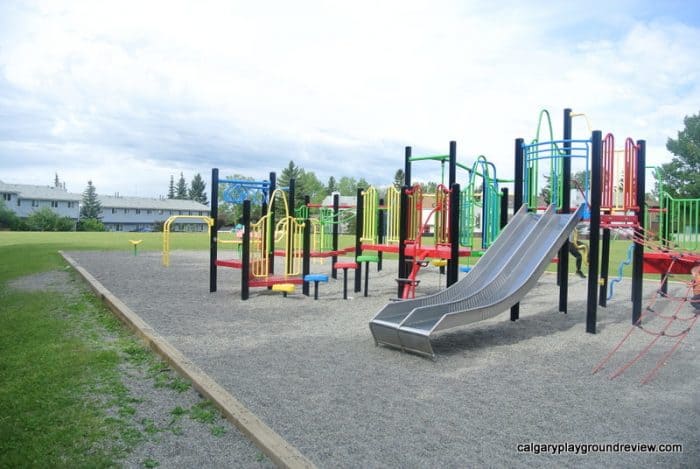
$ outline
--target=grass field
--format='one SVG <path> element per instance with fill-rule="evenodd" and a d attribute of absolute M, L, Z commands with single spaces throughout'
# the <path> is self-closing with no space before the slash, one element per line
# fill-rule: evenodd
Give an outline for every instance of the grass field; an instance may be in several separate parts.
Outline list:
<path fill-rule="evenodd" d="M 134 402 L 121 381 L 120 374 L 125 363 L 158 369 L 157 378 L 168 376 L 174 385 L 182 386 L 181 379 L 172 374 L 162 372 L 163 364 L 147 349 L 90 293 L 75 291 L 36 291 L 13 288 L 9 283 L 25 276 L 58 271 L 63 279 L 82 284 L 80 279 L 68 269 L 58 250 L 132 250 L 126 233 L 32 233 L 0 232 L 0 382 L 0 467 L 113 467 L 135 445 L 147 438 L 147 431 L 131 418 Z M 200 249 L 207 246 L 207 234 L 175 234 L 173 246 L 178 249 Z M 156 233 L 146 233 L 144 247 L 154 250 L 160 249 L 161 237 Z"/>

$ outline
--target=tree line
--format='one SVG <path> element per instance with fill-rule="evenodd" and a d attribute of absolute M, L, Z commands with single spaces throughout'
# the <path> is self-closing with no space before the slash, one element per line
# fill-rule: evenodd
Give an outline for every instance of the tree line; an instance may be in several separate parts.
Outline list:
<path fill-rule="evenodd" d="M 206 185 L 202 178 L 200 173 L 195 174 L 189 185 L 187 183 L 182 172 L 181 171 L 177 184 L 175 183 L 173 174 L 171 175 L 167 194 L 167 198 L 169 199 L 192 200 L 208 206 L 208 199 L 206 193 Z"/>

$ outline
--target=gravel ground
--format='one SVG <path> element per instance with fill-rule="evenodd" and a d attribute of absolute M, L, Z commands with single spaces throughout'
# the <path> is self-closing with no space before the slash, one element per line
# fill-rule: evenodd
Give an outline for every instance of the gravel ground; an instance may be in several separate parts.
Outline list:
<path fill-rule="evenodd" d="M 694 329 L 653 382 L 640 386 L 640 381 L 673 342 L 663 337 L 648 355 L 614 381 L 607 375 L 640 351 L 651 338 L 637 331 L 603 372 L 592 375 L 591 370 L 630 329 L 629 281 L 619 285 L 608 308 L 599 308 L 598 334 L 585 334 L 586 280 L 570 277 L 569 315 L 557 312 L 558 292 L 553 275 L 546 274 L 521 303 L 521 320 L 511 323 L 506 313 L 484 322 L 446 332 L 434 339 L 435 361 L 374 345 L 367 322 L 395 294 L 395 261 L 387 262 L 382 272 L 370 272 L 370 296 L 342 301 L 342 278 L 320 286 L 320 299 L 307 298 L 298 293 L 286 298 L 263 289 L 252 289 L 250 301 L 240 301 L 238 270 L 219 269 L 218 293 L 208 293 L 208 254 L 174 251 L 169 269 L 161 266 L 159 253 L 77 252 L 69 254 L 164 337 L 319 467 L 444 467 L 493 466 L 497 467 L 562 466 L 582 467 L 623 466 L 700 467 L 700 366 L 697 359 L 700 331 Z M 683 453 L 630 453 L 546 454 L 518 453 L 518 444 L 681 443 Z M 428 293 L 438 288 L 438 271 L 427 268 L 418 292 Z M 207 450 L 196 451 L 200 464 L 210 466 Z M 312 270 L 328 272 L 328 265 L 312 264 Z M 655 309 L 670 311 L 672 305 L 659 302 Z M 673 285 L 670 290 L 684 295 L 683 285 Z M 656 285 L 647 283 L 645 298 Z M 690 316 L 690 306 L 684 305 L 685 316 Z M 661 326 L 659 319 L 648 326 Z"/>

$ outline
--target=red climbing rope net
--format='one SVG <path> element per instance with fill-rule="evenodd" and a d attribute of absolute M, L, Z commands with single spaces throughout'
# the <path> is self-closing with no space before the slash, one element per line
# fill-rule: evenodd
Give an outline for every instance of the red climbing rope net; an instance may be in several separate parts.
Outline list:
<path fill-rule="evenodd" d="M 646 355 L 660 339 L 665 338 L 675 340 L 670 348 L 662 354 L 654 367 L 642 378 L 641 383 L 646 384 L 654 378 L 660 369 L 676 351 L 695 325 L 700 316 L 693 307 L 688 313 L 687 305 L 692 305 L 692 297 L 693 281 L 686 282 L 685 295 L 669 296 L 664 289 L 674 264 L 678 262 L 684 262 L 681 256 L 673 256 L 669 267 L 663 276 L 658 287 L 649 299 L 642 315 L 630 328 L 624 336 L 602 361 L 595 366 L 593 370 L 594 374 L 601 370 L 632 336 L 635 331 L 639 331 L 651 337 L 650 341 L 632 358 L 619 367 L 608 376 L 611 380 L 622 374 Z M 664 314 L 669 306 L 672 312 Z M 660 322 L 660 326 L 656 325 Z"/>

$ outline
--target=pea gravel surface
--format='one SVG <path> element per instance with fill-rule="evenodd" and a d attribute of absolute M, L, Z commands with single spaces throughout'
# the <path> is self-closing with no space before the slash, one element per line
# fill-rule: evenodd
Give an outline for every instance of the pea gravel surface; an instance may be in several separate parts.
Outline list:
<path fill-rule="evenodd" d="M 437 357 L 433 360 L 375 345 L 367 323 L 385 303 L 396 296 L 396 261 L 385 261 L 383 271 L 370 270 L 369 297 L 350 292 L 351 299 L 342 300 L 342 276 L 319 285 L 320 298 L 316 301 L 297 292 L 286 297 L 266 289 L 251 289 L 250 300 L 240 301 L 240 271 L 219 267 L 218 292 L 209 293 L 208 252 L 172 251 L 169 267 L 162 267 L 159 253 L 145 252 L 135 256 L 127 252 L 72 252 L 68 253 L 159 333 L 319 467 L 603 467 L 633 467 L 659 465 L 666 467 L 700 467 L 700 363 L 698 359 L 700 328 L 693 330 L 650 384 L 639 383 L 675 341 L 662 336 L 644 357 L 614 380 L 609 375 L 630 360 L 654 338 L 637 329 L 601 372 L 592 375 L 592 370 L 631 328 L 630 280 L 620 283 L 607 308 L 598 308 L 598 334 L 585 333 L 586 280 L 570 277 L 568 315 L 558 312 L 558 291 L 554 275 L 545 274 L 521 303 L 519 321 L 511 322 L 507 312 L 489 320 L 448 331 L 432 340 Z M 434 292 L 446 282 L 431 265 L 421 272 L 418 295 Z M 659 298 L 652 307 L 667 316 L 676 310 L 676 302 Z M 684 296 L 688 286 L 672 282 L 670 295 Z M 667 321 L 657 318 L 644 323 L 648 330 L 659 330 Z M 657 286 L 654 281 L 645 283 L 645 305 Z M 313 263 L 311 271 L 329 273 L 330 265 Z M 681 305 L 678 317 L 692 317 L 690 305 Z M 690 323 L 677 321 L 676 333 Z M 658 445 L 654 451 L 636 445 Z"/>

